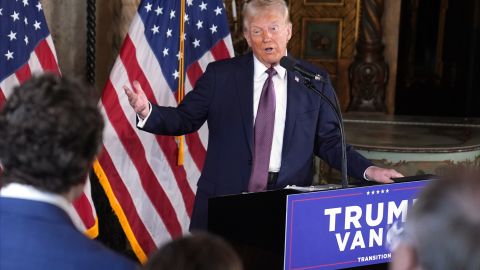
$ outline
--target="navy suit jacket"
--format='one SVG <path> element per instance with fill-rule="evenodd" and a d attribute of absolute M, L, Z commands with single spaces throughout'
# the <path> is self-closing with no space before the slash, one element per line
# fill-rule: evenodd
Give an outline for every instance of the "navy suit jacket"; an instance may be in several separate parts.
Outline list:
<path fill-rule="evenodd" d="M 100 269 L 134 269 L 138 266 L 132 261 L 107 249 L 94 240 L 89 239 L 76 229 L 69 217 L 63 210 L 56 206 L 48 203 L 22 199 L 0 197 L 0 270 L 54 269 L 60 269 L 64 270 L 73 269 L 85 270 Z"/>
<path fill-rule="evenodd" d="M 203 170 L 198 185 L 190 229 L 206 229 L 207 221 L 208 198 L 216 195 L 238 194 L 247 190 L 252 165 L 253 135 L 253 83 L 254 69 L 253 54 L 249 54 L 209 64 L 203 76 L 198 80 L 195 87 L 176 108 L 152 106 L 152 112 L 142 129 L 149 132 L 165 135 L 180 135 L 197 131 L 207 120 L 209 131 L 209 141 Z M 304 86 L 302 78 L 294 73 L 287 72 L 287 107 L 281 167 L 275 188 L 279 189 L 289 185 L 305 186 L 311 184 L 313 177 L 313 155 L 318 156 L 335 168 L 341 168 L 341 141 L 338 123 L 333 110 L 315 93 Z M 363 173 L 372 163 L 348 146 L 348 174 L 356 178 L 363 178 Z M 321 70 L 307 63 L 301 63 L 326 78 L 327 82 L 316 82 L 315 86 L 334 101 L 334 90 L 325 71 Z"/>

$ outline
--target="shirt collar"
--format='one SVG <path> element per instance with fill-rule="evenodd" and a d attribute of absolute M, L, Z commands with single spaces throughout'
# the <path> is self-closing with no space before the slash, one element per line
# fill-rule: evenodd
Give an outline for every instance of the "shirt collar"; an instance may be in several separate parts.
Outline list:
<path fill-rule="evenodd" d="M 72 209 L 72 205 L 66 198 L 61 195 L 41 190 L 32 186 L 23 184 L 15 183 L 10 183 L 0 189 L 0 197 L 4 197 L 30 200 L 43 202 L 55 205 L 63 210 L 68 213 L 71 218 L 70 213 Z"/>
<path fill-rule="evenodd" d="M 253 54 L 254 62 L 254 80 L 260 80 L 264 76 L 265 72 L 268 68 L 262 63 L 259 61 L 257 57 Z M 274 66 L 274 68 L 282 80 L 285 78 L 286 74 L 286 69 L 279 65 Z"/>

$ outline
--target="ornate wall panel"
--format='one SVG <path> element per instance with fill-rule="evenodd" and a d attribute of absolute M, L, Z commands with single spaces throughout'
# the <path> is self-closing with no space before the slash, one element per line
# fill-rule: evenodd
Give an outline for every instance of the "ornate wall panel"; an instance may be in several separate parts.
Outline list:
<path fill-rule="evenodd" d="M 355 51 L 355 44 L 358 35 L 359 19 L 359 12 L 360 0 L 306 0 L 300 1 L 296 1 L 289 1 L 293 26 L 293 34 L 290 44 L 289 51 L 295 56 L 306 60 L 312 63 L 325 68 L 329 73 L 336 89 L 342 109 L 345 109 L 349 101 L 349 87 L 347 79 L 348 77 L 348 66 L 352 62 Z"/>

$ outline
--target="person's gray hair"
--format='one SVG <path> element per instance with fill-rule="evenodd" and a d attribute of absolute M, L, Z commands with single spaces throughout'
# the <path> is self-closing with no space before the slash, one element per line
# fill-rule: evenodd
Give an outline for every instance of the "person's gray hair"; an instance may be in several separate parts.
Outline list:
<path fill-rule="evenodd" d="M 405 241 L 414 248 L 418 258 L 419 264 L 423 269 L 445 270 L 450 269 L 480 269 L 480 211 L 477 207 L 480 203 L 480 175 L 478 170 L 456 170 L 441 178 L 431 183 L 423 191 L 410 212 L 405 225 Z"/>
<path fill-rule="evenodd" d="M 254 0 L 248 1 L 244 4 L 242 11 L 243 21 L 243 30 L 246 31 L 247 29 L 248 21 L 253 17 L 259 12 L 263 10 L 270 9 L 277 9 L 279 12 L 284 14 L 284 17 L 287 23 L 290 23 L 290 19 L 288 6 L 284 0 Z"/>

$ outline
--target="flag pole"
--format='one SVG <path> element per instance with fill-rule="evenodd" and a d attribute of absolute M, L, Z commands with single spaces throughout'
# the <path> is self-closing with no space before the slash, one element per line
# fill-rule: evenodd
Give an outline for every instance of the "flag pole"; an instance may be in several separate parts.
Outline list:
<path fill-rule="evenodd" d="M 179 47 L 179 78 L 177 95 L 178 105 L 182 101 L 185 95 L 184 83 L 185 79 L 184 62 L 184 47 L 185 39 L 184 41 L 185 25 L 184 17 L 185 15 L 185 0 L 180 0 L 181 9 L 180 16 L 180 30 L 179 37 L 180 35 L 179 42 L 180 42 Z M 184 136 L 177 136 L 178 144 L 178 154 L 177 165 L 182 166 L 184 163 Z"/>

